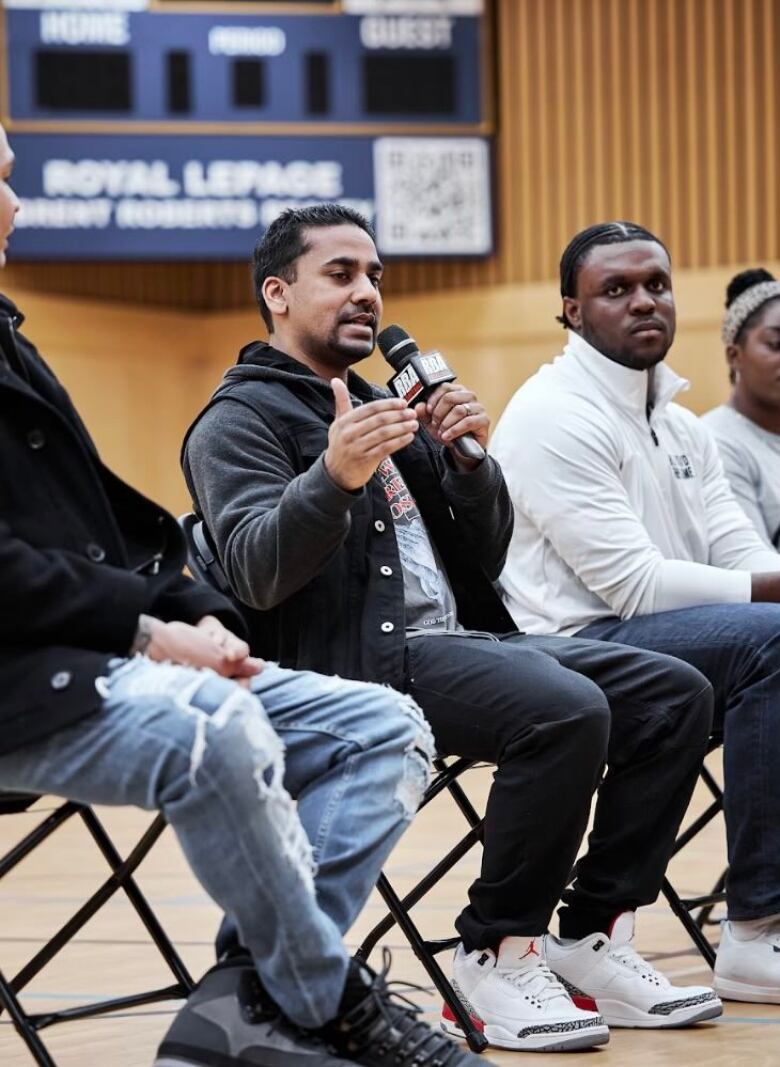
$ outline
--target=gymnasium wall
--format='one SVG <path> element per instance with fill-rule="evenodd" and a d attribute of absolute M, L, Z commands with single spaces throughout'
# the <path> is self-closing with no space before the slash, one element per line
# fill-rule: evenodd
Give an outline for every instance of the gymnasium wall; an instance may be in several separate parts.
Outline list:
<path fill-rule="evenodd" d="M 495 0 L 497 254 L 483 262 L 392 262 L 387 274 L 385 323 L 397 321 L 416 335 L 422 347 L 442 347 L 464 380 L 474 385 L 495 418 L 517 385 L 558 350 L 565 336 L 553 319 L 559 307 L 555 277 L 559 253 L 571 234 L 585 224 L 607 217 L 632 217 L 660 233 L 672 250 L 680 324 L 671 363 L 694 383 L 683 401 L 699 412 L 726 397 L 726 374 L 718 335 L 725 283 L 738 264 L 780 266 L 780 239 L 776 193 L 780 164 L 776 126 L 780 113 L 780 67 L 773 53 L 780 36 L 780 0 Z M 134 264 L 17 264 L 12 257 L 0 284 L 28 312 L 28 330 L 72 390 L 107 459 L 134 482 L 176 511 L 187 505 L 176 458 L 183 431 L 243 342 L 261 335 L 246 263 Z M 384 381 L 386 369 L 376 356 L 366 367 L 367 376 Z"/>
<path fill-rule="evenodd" d="M 178 466 L 178 453 L 183 433 L 243 344 L 263 335 L 262 323 L 255 310 L 214 313 L 133 308 L 117 303 L 83 301 L 9 289 L 28 317 L 24 328 L 70 390 L 108 463 L 126 478 L 177 513 L 188 508 L 188 499 Z M 560 306 L 555 285 L 549 282 L 476 288 L 463 292 L 388 298 L 383 322 L 399 322 L 415 336 L 422 347 L 441 347 L 462 380 L 474 387 L 495 421 L 514 390 L 543 362 L 558 353 L 566 335 L 553 319 Z M 727 397 L 728 387 L 719 331 L 724 289 L 732 268 L 676 272 L 675 287 L 678 310 L 678 338 L 668 362 L 693 384 L 681 400 L 699 414 Z M 373 356 L 360 367 L 366 377 L 383 383 L 389 375 L 382 357 Z M 768 264 L 780 273 L 780 263 Z"/>

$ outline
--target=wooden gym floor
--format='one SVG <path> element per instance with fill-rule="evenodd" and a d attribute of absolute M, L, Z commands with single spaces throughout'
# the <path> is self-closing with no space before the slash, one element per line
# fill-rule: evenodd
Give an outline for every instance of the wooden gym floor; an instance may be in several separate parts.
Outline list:
<path fill-rule="evenodd" d="M 780 1064 L 780 1007 L 731 1003 L 720 1021 L 686 1031 L 613 1031 L 610 1044 L 600 1051 L 545 1055 L 539 1066 L 631 1067 L 730 1067 L 741 1062 L 752 1067 L 775 1067 Z M 74 819 L 0 884 L 0 967 L 10 976 L 84 899 L 104 876 L 105 870 L 84 828 Z M 78 937 L 30 986 L 25 999 L 29 1011 L 38 1011 L 167 984 L 169 978 L 125 898 L 115 897 Z M 194 975 L 212 963 L 212 942 L 219 914 L 189 872 L 169 829 L 140 870 L 138 880 Z M 179 1005 L 164 1003 L 121 1016 L 110 1016 L 52 1027 L 43 1033 L 59 1067 L 150 1067 L 157 1043 Z M 462 822 L 451 802 L 443 797 L 422 814 L 392 856 L 388 871 L 396 886 L 406 890 L 461 831 Z M 639 913 L 637 947 L 668 975 L 682 982 L 706 982 L 709 972 L 663 901 Z M 724 854 L 722 820 L 718 820 L 672 863 L 671 876 L 680 891 L 693 895 L 708 890 L 721 870 Z M 414 911 L 426 935 L 450 937 L 452 922 L 479 861 L 476 852 L 464 860 L 444 884 Z M 392 977 L 418 983 L 426 988 L 411 995 L 434 1018 L 439 1002 L 417 962 L 397 932 L 392 930 L 386 942 L 393 952 Z M 121 852 L 130 848 L 151 818 L 140 812 L 105 809 L 100 811 Z M 4 1016 L 0 1016 L 0 1067 L 27 1067 L 33 1061 Z M 34 822 L 35 812 L 0 818 L 0 851 L 5 852 Z M 347 940 L 352 947 L 384 912 L 375 895 Z M 490 771 L 477 769 L 464 778 L 468 793 L 481 803 L 489 784 Z M 527 1054 L 488 1052 L 486 1059 L 502 1067 L 535 1060 Z M 692 811 L 706 798 L 697 796 Z M 37 809 L 52 807 L 48 798 Z"/>

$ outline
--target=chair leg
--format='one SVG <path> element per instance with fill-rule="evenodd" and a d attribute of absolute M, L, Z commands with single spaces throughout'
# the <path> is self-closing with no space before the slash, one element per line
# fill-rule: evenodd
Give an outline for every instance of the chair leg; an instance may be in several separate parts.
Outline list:
<path fill-rule="evenodd" d="M 702 907 L 695 920 L 700 930 L 706 925 L 720 925 L 719 920 L 711 920 L 711 913 L 718 902 L 715 901 Z M 724 894 L 728 873 L 728 868 L 726 868 L 718 879 L 710 895 L 711 897 L 715 897 Z"/>
<path fill-rule="evenodd" d="M 427 894 L 470 850 L 481 838 L 482 824 L 474 828 L 456 844 L 400 902 L 400 906 L 407 912 Z M 358 950 L 361 958 L 367 959 L 379 941 L 397 922 L 394 912 L 390 910 L 388 914 L 367 934 Z M 383 884 L 389 884 L 385 876 L 380 877 L 385 879 Z"/>
<path fill-rule="evenodd" d="M 716 954 L 715 950 L 702 932 L 700 928 L 690 914 L 685 905 L 667 878 L 665 878 L 662 885 L 662 891 L 674 913 L 682 924 L 710 968 L 714 969 Z"/>
<path fill-rule="evenodd" d="M 194 990 L 194 981 L 142 892 L 131 874 L 144 859 L 166 827 L 167 823 L 162 815 L 158 814 L 127 860 L 123 861 L 106 831 L 91 808 L 84 808 L 81 812 L 81 817 L 164 960 L 186 997 Z"/>
<path fill-rule="evenodd" d="M 41 1067 L 57 1067 L 55 1063 L 33 1026 L 28 1021 L 22 1007 L 1 971 L 0 973 L 0 1003 L 7 1012 L 12 1020 L 16 1030 L 27 1046 L 35 1062 Z"/>
<path fill-rule="evenodd" d="M 39 972 L 82 928 L 121 887 L 135 904 L 151 935 L 181 988 L 183 998 L 190 994 L 194 986 L 193 980 L 167 938 L 131 876 L 146 856 L 164 828 L 165 823 L 161 816 L 157 817 L 138 842 L 126 860 L 122 861 L 104 830 L 89 808 L 83 808 L 80 813 L 112 869 L 112 874 L 89 899 L 32 958 L 10 982 L 15 993 L 24 988 Z"/>
<path fill-rule="evenodd" d="M 385 876 L 381 875 L 377 883 L 377 888 L 417 957 L 422 964 L 434 985 L 454 1016 L 464 1035 L 470 1049 L 477 1054 L 484 1051 L 488 1043 L 482 1032 L 475 1027 L 469 1014 L 455 993 L 451 985 L 403 904 Z"/>
<path fill-rule="evenodd" d="M 0 859 L 0 880 L 4 877 L 60 827 L 65 822 L 79 811 L 79 806 L 73 802 L 68 801 L 61 805 L 57 810 L 50 814 Z"/>

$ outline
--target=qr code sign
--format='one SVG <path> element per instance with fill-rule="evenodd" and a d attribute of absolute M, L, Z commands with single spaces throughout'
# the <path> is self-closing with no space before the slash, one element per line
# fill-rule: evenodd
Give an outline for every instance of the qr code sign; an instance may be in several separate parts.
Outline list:
<path fill-rule="evenodd" d="M 476 138 L 378 138 L 374 144 L 374 168 L 378 242 L 380 250 L 387 254 L 438 255 L 483 255 L 492 251 L 489 151 L 487 142 Z"/>

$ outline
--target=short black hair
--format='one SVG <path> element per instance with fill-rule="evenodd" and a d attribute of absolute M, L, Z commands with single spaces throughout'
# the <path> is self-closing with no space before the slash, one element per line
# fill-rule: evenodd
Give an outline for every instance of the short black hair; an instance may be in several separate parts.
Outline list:
<path fill-rule="evenodd" d="M 295 263 L 310 247 L 306 240 L 306 230 L 343 225 L 354 225 L 362 229 L 375 241 L 375 235 L 371 225 L 365 217 L 353 209 L 337 203 L 327 202 L 301 208 L 286 209 L 272 223 L 254 247 L 252 273 L 256 299 L 263 319 L 269 331 L 273 332 L 272 315 L 265 302 L 262 292 L 263 284 L 267 277 L 278 276 L 289 282 L 295 281 L 296 275 Z"/>
<path fill-rule="evenodd" d="M 650 241 L 659 244 L 669 256 L 668 249 L 658 237 L 641 225 L 627 221 L 612 221 L 593 225 L 582 230 L 573 237 L 564 251 L 560 261 L 560 291 L 562 297 L 575 297 L 578 274 L 591 249 L 599 245 L 622 243 L 638 240 Z M 571 327 L 564 313 L 556 318 L 565 328 Z"/>

